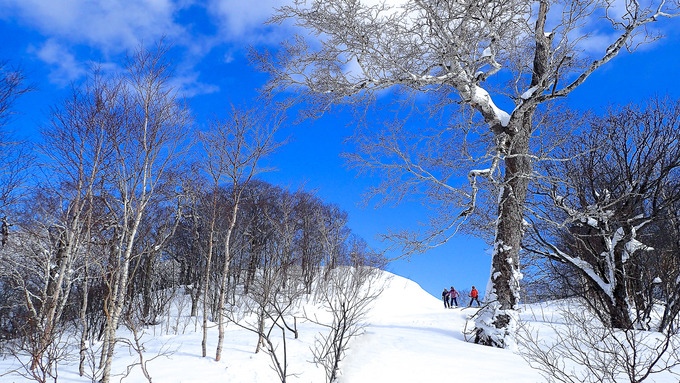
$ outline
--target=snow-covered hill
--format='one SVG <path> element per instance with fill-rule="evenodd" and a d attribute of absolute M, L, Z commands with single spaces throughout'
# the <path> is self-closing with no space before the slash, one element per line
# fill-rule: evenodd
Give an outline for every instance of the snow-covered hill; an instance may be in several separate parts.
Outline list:
<path fill-rule="evenodd" d="M 340 382 L 354 383 L 373 382 L 530 382 L 542 381 L 541 377 L 519 356 L 510 351 L 475 345 L 464 340 L 463 333 L 467 317 L 475 312 L 476 308 L 444 309 L 442 302 L 425 292 L 416 283 L 398 276 L 393 276 L 389 286 L 375 305 L 369 319 L 370 324 L 365 335 L 355 341 L 342 366 L 343 374 Z"/>
<path fill-rule="evenodd" d="M 340 367 L 339 383 L 386 382 L 392 383 L 445 382 L 539 382 L 545 380 L 522 357 L 511 351 L 480 346 L 464 341 L 463 332 L 467 317 L 475 312 L 475 308 L 444 309 L 443 304 L 410 280 L 384 272 L 381 278 L 388 286 L 374 304 L 366 320 L 365 334 L 352 340 L 349 350 Z M 231 382 L 279 382 L 268 355 L 262 352 L 254 354 L 258 336 L 233 325 L 227 327 L 225 348 L 221 362 L 214 361 L 217 328 L 211 328 L 208 358 L 201 358 L 201 330 L 195 319 L 178 314 L 181 304 L 177 304 L 163 324 L 146 329 L 142 341 L 147 368 L 153 381 L 157 383 L 174 382 L 192 383 Z M 320 326 L 309 322 L 299 323 L 300 339 L 287 339 L 288 382 L 325 382 L 324 370 L 311 362 L 312 356 L 310 351 L 317 333 L 325 330 Z M 147 382 L 138 365 L 127 371 L 128 367 L 138 362 L 138 356 L 122 343 L 117 350 L 114 382 Z M 77 374 L 77 360 L 69 360 L 60 366 L 58 382 L 89 382 Z M 0 373 L 18 367 L 18 362 L 5 355 L 0 361 Z M 523 318 L 540 327 L 541 323 L 535 315 L 536 306 L 522 313 Z M 0 383 L 28 381 L 14 374 L 1 376 Z M 661 382 L 677 381 L 676 377 L 659 376 L 649 380 Z"/>

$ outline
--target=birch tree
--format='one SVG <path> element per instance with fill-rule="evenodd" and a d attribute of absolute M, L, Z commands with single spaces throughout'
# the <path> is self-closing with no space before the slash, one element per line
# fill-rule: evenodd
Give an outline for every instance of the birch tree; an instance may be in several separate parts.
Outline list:
<path fill-rule="evenodd" d="M 220 361 L 224 338 L 224 318 L 223 311 L 225 302 L 230 263 L 233 257 L 230 247 L 242 196 L 253 177 L 269 169 L 262 167 L 260 161 L 275 151 L 281 145 L 273 138 L 283 121 L 279 117 L 260 112 L 254 109 L 244 110 L 232 107 L 230 114 L 225 120 L 213 122 L 210 131 L 203 135 L 202 139 L 206 155 L 206 164 L 216 193 L 217 184 L 227 183 L 230 189 L 231 211 L 221 212 L 227 216 L 227 222 L 222 244 L 224 261 L 220 276 L 219 296 L 216 317 L 218 324 L 218 341 L 216 351 L 216 361 Z M 213 217 L 210 230 L 208 264 L 210 264 L 211 250 L 213 246 L 216 202 L 213 202 Z M 206 342 L 206 322 L 204 318 L 204 350 Z M 206 278 L 210 274 L 206 272 Z"/>
<path fill-rule="evenodd" d="M 142 219 L 155 194 L 162 188 L 166 176 L 183 156 L 188 139 L 190 117 L 185 105 L 181 103 L 176 91 L 169 84 L 172 73 L 166 57 L 166 49 L 160 44 L 153 50 L 141 48 L 129 58 L 125 75 L 120 79 L 125 91 L 117 100 L 119 108 L 116 123 L 107 125 L 105 129 L 114 158 L 110 181 L 109 211 L 116 212 L 118 221 L 109 268 L 109 294 L 106 300 L 105 311 L 107 317 L 102 359 L 101 382 L 106 383 L 110 381 L 116 334 L 127 300 L 130 266 L 133 260 L 135 244 Z"/>
<path fill-rule="evenodd" d="M 52 341 L 54 327 L 58 324 L 74 282 L 74 278 L 79 276 L 74 269 L 78 261 L 76 257 L 88 256 L 81 251 L 89 241 L 88 237 L 95 196 L 110 160 L 111 153 L 103 127 L 110 123 L 116 99 L 121 89 L 117 86 L 107 87 L 97 73 L 82 90 L 77 90 L 59 107 L 53 109 L 50 123 L 41 130 L 44 140 L 41 151 L 47 162 L 42 165 L 52 170 L 45 192 L 56 202 L 54 215 L 37 224 L 53 239 L 46 244 L 55 249 L 43 249 L 44 254 L 51 254 L 48 282 L 39 306 L 40 315 L 35 319 L 40 325 L 35 330 L 39 334 L 38 353 L 33 356 L 32 369 L 37 366 L 42 352 Z"/>
<path fill-rule="evenodd" d="M 477 192 L 483 180 L 498 184 L 498 200 L 490 277 L 486 293 L 487 303 L 477 319 L 474 340 L 478 343 L 503 347 L 509 344 L 519 297 L 519 258 L 524 222 L 524 210 L 528 187 L 533 171 L 531 145 L 537 109 L 548 102 L 566 97 L 593 73 L 621 52 L 658 38 L 649 28 L 657 21 L 678 15 L 678 1 L 624 2 L 601 0 L 559 1 L 499 0 L 405 0 L 393 6 L 385 2 L 372 3 L 355 0 L 296 0 L 292 5 L 281 7 L 271 21 L 275 23 L 290 21 L 315 37 L 312 44 L 303 35 L 284 42 L 277 52 L 253 52 L 253 61 L 272 76 L 265 90 L 271 93 L 294 89 L 298 101 L 307 101 L 306 115 L 318 116 L 335 105 L 375 101 L 379 92 L 389 89 L 401 90 L 405 96 L 434 95 L 433 111 L 444 114 L 451 113 L 454 105 L 464 105 L 484 126 L 488 145 L 482 167 L 468 170 L 469 185 L 461 187 L 452 176 L 427 165 L 428 151 L 412 153 L 378 135 L 376 142 L 390 155 L 368 154 L 354 158 L 359 167 L 371 165 L 383 169 L 394 185 L 406 184 L 408 192 L 418 191 L 416 187 L 424 185 L 454 202 L 445 207 L 458 210 L 439 220 L 435 236 L 414 239 L 418 251 L 446 240 L 477 207 Z M 597 33 L 607 42 L 597 50 L 586 50 L 586 40 Z M 440 132 L 453 128 L 446 124 Z"/>

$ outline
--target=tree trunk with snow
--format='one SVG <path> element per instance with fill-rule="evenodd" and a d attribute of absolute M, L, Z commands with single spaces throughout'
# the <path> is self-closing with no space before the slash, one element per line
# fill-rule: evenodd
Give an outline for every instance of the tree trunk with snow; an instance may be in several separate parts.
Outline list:
<path fill-rule="evenodd" d="M 563 148 L 562 157 L 573 159 L 552 165 L 544 172 L 556 180 L 538 185 L 536 206 L 529 238 L 529 251 L 568 266 L 585 281 L 585 295 L 581 296 L 602 322 L 619 329 L 649 329 L 652 311 L 661 307 L 674 318 L 677 313 L 673 307 L 677 296 L 677 260 L 669 254 L 677 254 L 677 231 L 673 229 L 680 193 L 677 171 L 680 167 L 680 145 L 677 140 L 677 126 L 680 119 L 680 101 L 670 101 L 651 100 L 646 110 L 634 105 L 610 112 L 606 117 L 590 119 L 590 129 L 573 136 L 571 143 Z M 672 286 L 670 295 L 663 298 L 653 292 L 664 284 Z"/>
<path fill-rule="evenodd" d="M 497 226 L 492 256 L 492 263 L 490 277 L 485 296 L 485 304 L 478 316 L 475 333 L 475 343 L 501 347 L 505 345 L 505 338 L 511 323 L 514 319 L 513 314 L 506 310 L 515 310 L 519 301 L 519 284 L 521 279 L 519 253 L 522 245 L 525 204 L 531 172 L 531 162 L 529 158 L 529 139 L 532 129 L 530 116 L 516 124 L 511 123 L 508 130 L 514 132 L 509 141 L 509 152 L 505 158 L 504 179 L 499 198 Z"/>

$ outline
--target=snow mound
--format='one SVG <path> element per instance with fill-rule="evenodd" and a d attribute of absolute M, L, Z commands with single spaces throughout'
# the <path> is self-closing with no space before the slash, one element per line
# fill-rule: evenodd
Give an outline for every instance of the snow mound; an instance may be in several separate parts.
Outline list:
<path fill-rule="evenodd" d="M 413 281 L 383 270 L 377 282 L 384 284 L 384 289 L 372 306 L 368 317 L 372 323 L 379 323 L 383 321 L 391 322 L 396 318 L 406 315 L 430 313 L 436 311 L 441 311 L 443 305 L 440 300 L 427 293 L 420 285 Z"/>
<path fill-rule="evenodd" d="M 469 343 L 464 340 L 463 330 L 469 316 L 476 313 L 477 308 L 465 308 L 445 309 L 442 302 L 423 290 L 416 282 L 384 271 L 385 290 L 376 301 L 368 317 L 368 326 L 365 334 L 352 343 L 346 359 L 342 362 L 339 383 L 410 382 L 446 382 L 450 381 L 467 382 L 533 382 L 542 380 L 539 374 L 529 366 L 520 356 L 509 351 Z"/>

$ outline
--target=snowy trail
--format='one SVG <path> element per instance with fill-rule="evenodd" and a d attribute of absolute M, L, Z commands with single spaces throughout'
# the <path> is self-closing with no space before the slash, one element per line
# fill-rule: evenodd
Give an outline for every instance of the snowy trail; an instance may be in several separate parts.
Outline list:
<path fill-rule="evenodd" d="M 444 309 L 442 302 L 426 293 L 412 281 L 399 278 L 394 280 L 372 310 L 368 326 L 364 335 L 353 342 L 346 358 L 341 365 L 342 373 L 339 383 L 410 382 L 520 382 L 524 383 L 542 381 L 540 375 L 519 356 L 510 351 L 481 346 L 465 342 L 462 333 L 467 317 L 475 313 L 476 309 Z"/>

